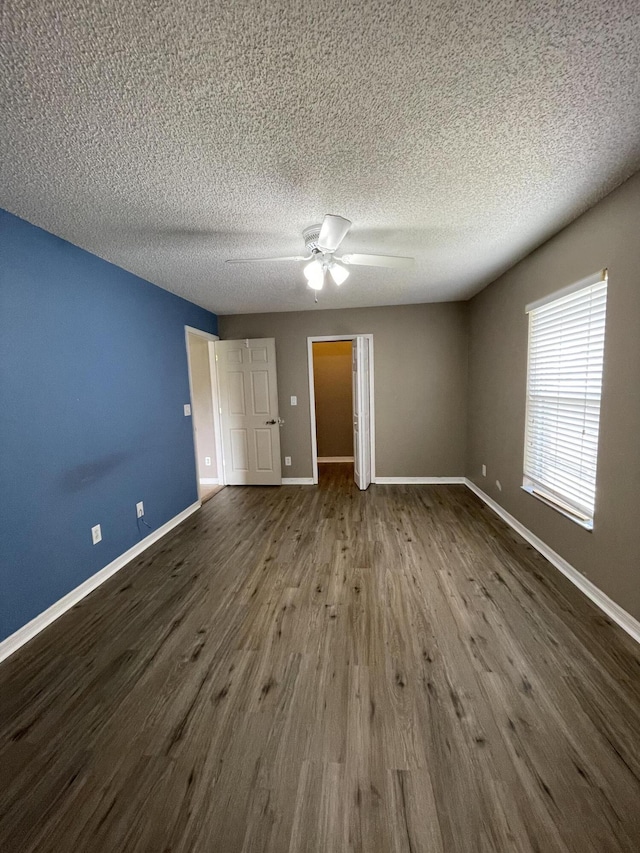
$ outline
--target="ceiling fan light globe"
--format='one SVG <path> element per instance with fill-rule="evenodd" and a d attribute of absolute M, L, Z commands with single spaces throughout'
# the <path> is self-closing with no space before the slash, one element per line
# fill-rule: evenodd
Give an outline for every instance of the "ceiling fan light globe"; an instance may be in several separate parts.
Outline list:
<path fill-rule="evenodd" d="M 314 259 L 309 265 L 308 263 L 304 269 L 305 277 L 309 286 L 313 290 L 322 290 L 322 286 L 324 285 L 324 268 L 320 262 Z"/>
<path fill-rule="evenodd" d="M 336 285 L 340 285 L 346 280 L 349 275 L 349 270 L 340 265 L 334 262 L 329 269 L 332 278 Z"/>
<path fill-rule="evenodd" d="M 309 280 L 315 277 L 318 277 L 322 270 L 322 266 L 315 258 L 303 268 L 304 276 Z"/>
<path fill-rule="evenodd" d="M 315 290 L 321 290 L 324 283 L 324 270 L 322 264 L 315 260 L 305 266 L 303 271 L 310 287 Z"/>

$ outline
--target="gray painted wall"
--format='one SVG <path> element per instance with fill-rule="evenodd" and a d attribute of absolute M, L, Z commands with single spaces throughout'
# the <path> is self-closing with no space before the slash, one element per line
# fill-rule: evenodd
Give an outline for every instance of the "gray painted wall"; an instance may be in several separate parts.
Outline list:
<path fill-rule="evenodd" d="M 352 341 L 336 341 L 334 342 L 316 342 L 313 346 L 317 447 L 318 457 L 344 457 L 353 456 Z"/>
<path fill-rule="evenodd" d="M 470 377 L 468 477 L 636 618 L 640 618 L 640 337 L 640 177 L 639 173 L 474 298 L 470 305 Z M 528 323 L 524 305 L 605 267 L 609 269 L 609 282 L 596 508 L 593 532 L 587 531 L 522 490 Z M 487 478 L 482 477 L 481 464 L 487 464 Z M 502 481 L 502 494 L 496 488 L 495 479 Z"/>
<path fill-rule="evenodd" d="M 284 477 L 312 477 L 307 348 L 307 336 L 370 333 L 374 335 L 376 430 L 376 475 L 382 476 L 464 476 L 466 453 L 468 307 L 466 303 L 434 303 L 420 305 L 264 314 L 234 315 L 219 317 L 221 338 L 272 337 L 276 338 L 280 412 L 285 421 L 281 436 L 282 455 L 292 456 L 292 467 L 283 469 Z M 290 395 L 298 395 L 298 407 L 290 407 Z"/>

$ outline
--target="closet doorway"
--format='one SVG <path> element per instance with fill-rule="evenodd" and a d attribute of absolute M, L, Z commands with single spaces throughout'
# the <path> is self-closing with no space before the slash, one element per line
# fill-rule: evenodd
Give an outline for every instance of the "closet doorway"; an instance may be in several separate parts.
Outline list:
<path fill-rule="evenodd" d="M 313 474 L 314 482 L 318 483 L 318 463 L 350 465 L 358 488 L 366 489 L 374 477 L 373 358 L 373 335 L 308 337 L 309 379 Z"/>
<path fill-rule="evenodd" d="M 313 355 L 317 449 L 317 458 L 319 463 L 353 463 L 353 425 L 352 364 L 352 341 L 326 341 L 313 343 Z"/>

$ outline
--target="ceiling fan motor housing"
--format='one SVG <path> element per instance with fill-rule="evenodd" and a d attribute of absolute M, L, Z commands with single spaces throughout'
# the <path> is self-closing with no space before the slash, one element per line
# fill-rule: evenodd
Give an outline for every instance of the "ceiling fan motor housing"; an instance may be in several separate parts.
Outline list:
<path fill-rule="evenodd" d="M 318 241 L 321 227 L 319 224 L 308 228 L 303 231 L 303 236 L 306 249 L 311 253 L 316 254 L 321 251 L 318 246 Z"/>

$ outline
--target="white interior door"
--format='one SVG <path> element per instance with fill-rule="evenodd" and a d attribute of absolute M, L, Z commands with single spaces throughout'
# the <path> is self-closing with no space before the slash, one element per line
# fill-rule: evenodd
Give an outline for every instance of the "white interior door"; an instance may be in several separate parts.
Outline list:
<path fill-rule="evenodd" d="M 215 342 L 225 483 L 229 485 L 281 485 L 280 424 L 278 409 L 275 339 L 220 341 Z"/>
<path fill-rule="evenodd" d="M 370 383 L 370 375 L 369 340 L 363 336 L 358 336 L 353 340 L 352 347 L 353 405 L 354 451 L 354 478 L 356 483 L 361 490 L 367 489 L 371 482 L 370 397 L 369 393 Z"/>

